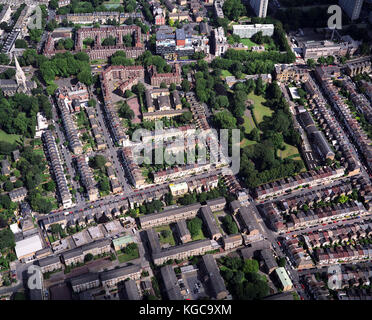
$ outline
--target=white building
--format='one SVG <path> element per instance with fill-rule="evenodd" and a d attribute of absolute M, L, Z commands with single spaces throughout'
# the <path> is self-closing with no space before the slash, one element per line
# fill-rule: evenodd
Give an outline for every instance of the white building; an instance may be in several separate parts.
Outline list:
<path fill-rule="evenodd" d="M 17 242 L 16 243 L 15 249 L 17 257 L 19 260 L 24 259 L 28 261 L 32 261 L 35 254 L 35 253 L 43 248 L 41 240 L 39 234 L 37 234 L 31 237 L 27 238 L 26 238 Z"/>
<path fill-rule="evenodd" d="M 38 114 L 37 112 L 37 122 L 36 129 L 35 138 L 41 138 L 43 131 L 48 129 L 48 122 L 46 118 L 39 112 Z"/>
<path fill-rule="evenodd" d="M 272 24 L 254 24 L 250 25 L 233 25 L 233 34 L 238 35 L 242 38 L 250 38 L 257 33 L 261 31 L 264 37 L 265 36 L 272 36 L 274 33 L 274 25 Z"/>
<path fill-rule="evenodd" d="M 213 30 L 214 32 L 213 42 L 214 52 L 215 56 L 220 56 L 224 54 L 227 51 L 228 47 L 227 39 L 225 35 L 224 29 L 222 27 L 218 27 L 218 28 Z"/>

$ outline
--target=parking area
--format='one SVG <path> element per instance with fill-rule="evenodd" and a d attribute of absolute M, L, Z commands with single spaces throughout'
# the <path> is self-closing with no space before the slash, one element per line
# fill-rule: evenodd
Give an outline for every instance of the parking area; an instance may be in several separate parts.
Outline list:
<path fill-rule="evenodd" d="M 182 286 L 186 286 L 184 288 L 188 294 L 188 298 L 192 299 L 193 300 L 197 300 L 204 297 L 207 297 L 207 294 L 205 293 L 205 289 L 199 278 L 197 270 L 192 272 L 190 272 L 182 274 L 182 278 L 183 282 L 179 283 L 182 291 Z"/>

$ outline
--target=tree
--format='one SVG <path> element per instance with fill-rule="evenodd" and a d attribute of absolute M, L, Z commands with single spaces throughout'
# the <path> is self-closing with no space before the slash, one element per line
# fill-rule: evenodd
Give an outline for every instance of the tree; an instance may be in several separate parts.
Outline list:
<path fill-rule="evenodd" d="M 216 100 L 216 104 L 218 108 L 225 108 L 229 106 L 229 101 L 227 97 L 228 96 L 222 95 L 218 95 L 220 96 L 217 96 Z"/>
<path fill-rule="evenodd" d="M 114 37 L 110 36 L 109 37 L 104 39 L 101 44 L 103 46 L 112 46 L 116 45 L 116 39 Z"/>
<path fill-rule="evenodd" d="M 8 65 L 10 63 L 10 59 L 9 58 L 6 54 L 2 53 L 0 53 L 0 64 L 3 65 Z"/>
<path fill-rule="evenodd" d="M 242 4 L 241 0 L 226 0 L 223 5 L 223 11 L 226 16 L 231 20 L 233 20 L 238 21 L 239 17 L 245 14 L 246 10 L 244 5 Z"/>
<path fill-rule="evenodd" d="M 121 118 L 126 118 L 124 119 L 132 120 L 135 116 L 134 112 L 129 106 L 126 101 L 119 101 L 117 104 L 119 108 L 118 109 L 118 113 Z"/>
<path fill-rule="evenodd" d="M 202 225 L 202 221 L 200 218 L 196 217 L 192 219 L 188 221 L 187 222 L 187 226 L 190 232 L 192 237 L 194 237 L 198 235 L 201 231 Z"/>
<path fill-rule="evenodd" d="M 29 33 L 30 39 L 31 41 L 36 43 L 40 42 L 42 33 L 43 33 L 43 30 L 39 29 L 29 29 Z"/>
<path fill-rule="evenodd" d="M 169 230 L 163 230 L 161 231 L 161 235 L 163 238 L 167 238 L 171 236 L 172 234 L 173 233 Z"/>
<path fill-rule="evenodd" d="M 14 188 L 13 183 L 9 181 L 6 181 L 3 186 L 4 190 L 8 192 L 13 190 Z"/>
<path fill-rule="evenodd" d="M 49 7 L 53 10 L 59 9 L 58 8 L 58 0 L 51 0 L 49 3 Z"/>
<path fill-rule="evenodd" d="M 260 31 L 258 32 L 251 37 L 253 38 L 251 38 L 253 42 L 255 42 L 257 44 L 263 44 L 264 42 L 263 33 L 264 32 Z"/>
<path fill-rule="evenodd" d="M 282 258 L 279 258 L 278 262 L 278 266 L 281 267 L 283 267 L 284 268 L 286 264 L 286 259 L 284 257 L 280 257 Z"/>
<path fill-rule="evenodd" d="M 93 84 L 93 78 L 90 70 L 84 70 L 80 72 L 79 72 L 77 76 L 78 80 L 83 83 L 89 86 Z"/>
<path fill-rule="evenodd" d="M 50 231 L 51 231 L 53 235 L 59 235 L 63 234 L 63 230 L 60 224 L 56 223 L 57 224 L 52 224 L 50 227 Z"/>
<path fill-rule="evenodd" d="M 256 128 L 251 129 L 253 130 L 249 133 L 249 139 L 253 141 L 259 142 L 260 140 L 260 133 L 259 129 L 255 127 Z"/>
<path fill-rule="evenodd" d="M 88 102 L 88 106 L 91 107 L 95 107 L 97 105 L 97 101 L 96 100 L 92 98 L 92 100 L 91 98 Z"/>
<path fill-rule="evenodd" d="M 93 260 L 94 258 L 93 254 L 89 253 L 85 255 L 84 258 L 84 262 L 88 262 Z"/>
<path fill-rule="evenodd" d="M 257 260 L 251 259 L 246 259 L 244 262 L 244 264 L 243 269 L 244 273 L 254 273 L 258 272 L 259 268 L 259 265 Z"/>
<path fill-rule="evenodd" d="M 236 223 L 235 223 L 230 215 L 226 215 L 224 218 L 224 224 L 226 227 L 228 235 L 229 234 L 237 234 L 239 232 Z"/>
<path fill-rule="evenodd" d="M 166 87 L 167 89 L 167 86 L 165 82 L 161 82 L 160 87 L 161 88 L 165 89 Z"/>
<path fill-rule="evenodd" d="M 169 87 L 169 91 L 171 92 L 176 90 L 176 84 L 175 83 L 171 83 Z"/>
<path fill-rule="evenodd" d="M 105 166 L 107 162 L 107 159 L 102 155 L 98 155 L 100 154 L 96 155 L 92 158 L 90 159 L 89 164 L 89 165 L 95 169 L 100 169 L 98 170 L 104 171 Z"/>
<path fill-rule="evenodd" d="M 181 86 L 182 90 L 186 93 L 190 91 L 190 82 L 188 80 L 184 79 L 183 81 L 182 79 Z"/>
<path fill-rule="evenodd" d="M 314 68 L 316 65 L 316 63 L 314 59 L 309 59 L 307 60 L 307 64 L 310 68 Z"/>
<path fill-rule="evenodd" d="M 171 192 L 170 192 L 166 194 L 165 193 L 164 200 L 165 201 L 167 205 L 171 205 L 175 203 L 174 202 L 173 196 Z"/>
<path fill-rule="evenodd" d="M 74 41 L 70 38 L 68 38 L 64 40 L 64 48 L 67 50 L 71 50 L 74 46 Z"/>
<path fill-rule="evenodd" d="M 191 121 L 192 119 L 192 113 L 188 111 L 186 112 L 185 112 L 180 116 L 180 120 L 184 123 L 187 123 Z"/>
<path fill-rule="evenodd" d="M 15 48 L 27 48 L 28 46 L 26 41 L 22 39 L 17 39 L 15 43 Z"/>
<path fill-rule="evenodd" d="M 102 177 L 101 178 L 99 182 L 99 190 L 103 192 L 109 192 L 110 190 L 110 185 L 108 177 L 104 176 Z"/>
<path fill-rule="evenodd" d="M 263 83 L 263 81 L 261 77 L 258 77 L 257 81 L 256 82 L 255 94 L 258 95 L 263 95 L 265 92 L 265 87 Z"/>
<path fill-rule="evenodd" d="M 46 191 L 51 192 L 56 190 L 56 185 L 54 181 L 52 180 L 50 180 L 50 181 L 44 184 L 43 186 Z"/>
<path fill-rule="evenodd" d="M 5 249 L 14 248 L 15 244 L 14 235 L 11 230 L 7 228 L 7 229 L 0 230 L 0 249 L 1 251 Z"/>
<path fill-rule="evenodd" d="M 234 129 L 237 127 L 236 118 L 234 118 L 232 114 L 228 110 L 224 110 L 214 115 L 214 121 L 216 126 L 221 129 Z"/>

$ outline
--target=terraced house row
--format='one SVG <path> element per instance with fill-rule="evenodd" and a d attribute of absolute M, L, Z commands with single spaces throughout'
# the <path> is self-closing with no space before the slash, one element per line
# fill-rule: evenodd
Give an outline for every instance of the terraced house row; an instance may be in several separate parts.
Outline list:
<path fill-rule="evenodd" d="M 360 261 L 369 260 L 372 258 L 372 245 L 366 245 L 362 246 L 357 244 L 356 246 L 352 246 L 329 248 L 325 248 L 316 250 L 316 257 L 318 261 L 319 265 L 329 265 L 343 263 Z"/>
<path fill-rule="evenodd" d="M 74 121 L 70 112 L 67 105 L 66 105 L 64 100 L 58 98 L 57 102 L 61 115 L 65 131 L 66 136 L 69 143 L 69 147 L 74 154 L 79 155 L 83 153 L 82 145 L 79 138 L 77 129 L 75 125 Z"/>
<path fill-rule="evenodd" d="M 68 208 L 73 205 L 72 201 L 72 197 L 69 191 L 61 160 L 55 139 L 51 131 L 47 129 L 43 134 L 42 138 L 44 142 L 45 148 L 47 152 L 48 158 L 54 178 L 56 182 L 59 195 L 64 208 Z"/>
<path fill-rule="evenodd" d="M 144 81 L 144 68 L 141 66 L 109 66 L 106 70 L 102 72 L 100 76 L 101 82 L 101 87 L 104 100 L 104 108 L 105 114 L 107 118 L 110 130 L 115 142 L 116 142 L 123 147 L 128 138 L 125 133 L 118 115 L 116 106 L 112 103 L 113 99 L 112 93 L 114 90 L 113 84 L 114 82 L 119 86 L 123 83 L 130 79 L 136 79 Z"/>
<path fill-rule="evenodd" d="M 337 88 L 330 82 L 328 78 L 323 78 L 320 76 L 317 77 L 321 79 L 322 86 L 329 99 L 330 103 L 345 125 L 350 135 L 358 146 L 366 161 L 368 167 L 372 170 L 372 150 L 371 141 L 361 127 L 358 122 L 352 114 L 349 107 L 345 102 L 343 97 L 341 97 L 339 93 Z M 318 74 L 320 72 L 317 68 Z"/>
<path fill-rule="evenodd" d="M 313 187 L 314 186 L 322 184 L 329 184 L 334 180 L 343 176 L 344 174 L 344 168 L 334 169 L 327 167 L 323 167 L 318 170 L 313 170 L 306 172 L 300 174 L 295 176 L 286 178 L 270 183 L 264 184 L 256 188 L 254 192 L 255 197 L 260 200 L 270 197 L 282 194 L 288 191 L 292 190 L 296 188 L 301 187 L 308 185 Z"/>
<path fill-rule="evenodd" d="M 97 200 L 99 195 L 95 180 L 94 179 L 93 174 L 86 161 L 84 156 L 82 155 L 76 158 L 76 163 L 78 171 L 79 172 L 82 185 L 84 186 L 86 190 L 88 195 L 89 201 L 95 201 Z"/>
<path fill-rule="evenodd" d="M 307 246 L 311 250 L 324 246 L 332 246 L 336 244 L 342 243 L 346 243 L 352 241 L 356 241 L 359 239 L 369 237 L 372 235 L 372 223 L 366 223 L 360 224 L 356 223 L 356 224 L 341 226 L 326 230 L 313 232 L 303 235 L 303 238 Z"/>
<path fill-rule="evenodd" d="M 365 215 L 369 213 L 360 202 L 354 201 L 350 201 L 343 204 L 336 204 L 331 206 L 312 209 L 305 211 L 298 211 L 296 215 L 294 213 L 290 214 L 290 218 L 286 222 L 278 217 L 276 222 L 272 216 L 272 215 L 277 216 L 280 214 L 278 210 L 272 206 L 267 206 L 265 212 L 266 216 L 270 219 L 272 226 L 275 230 L 280 232 L 297 230 L 306 227 L 316 226 L 320 224 L 342 219 L 348 216 L 357 215 Z"/>

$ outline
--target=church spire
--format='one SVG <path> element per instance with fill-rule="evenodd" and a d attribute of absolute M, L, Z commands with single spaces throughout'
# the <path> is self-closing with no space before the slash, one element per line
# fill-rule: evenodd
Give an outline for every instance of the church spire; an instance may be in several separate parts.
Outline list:
<path fill-rule="evenodd" d="M 25 88 L 27 88 L 26 81 L 26 77 L 22 69 L 19 64 L 15 54 L 14 53 L 14 58 L 16 69 L 16 75 L 15 75 L 18 86 L 22 86 L 21 85 Z"/>

